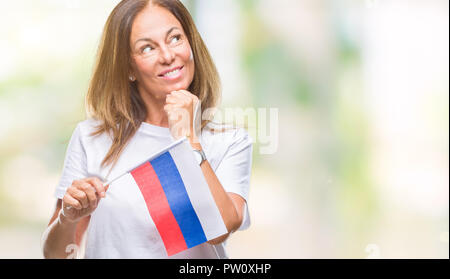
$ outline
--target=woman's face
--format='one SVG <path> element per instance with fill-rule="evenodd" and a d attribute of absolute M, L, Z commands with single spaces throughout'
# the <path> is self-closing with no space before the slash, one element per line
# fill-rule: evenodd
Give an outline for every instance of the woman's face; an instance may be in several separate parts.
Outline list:
<path fill-rule="evenodd" d="M 158 99 L 165 99 L 166 95 L 175 90 L 187 90 L 193 79 L 195 67 L 191 49 L 189 42 L 179 21 L 167 9 L 157 6 L 149 5 L 137 15 L 133 24 L 130 40 L 132 55 L 132 74 L 136 79 L 138 83 L 138 87 L 141 92 L 149 94 Z"/>

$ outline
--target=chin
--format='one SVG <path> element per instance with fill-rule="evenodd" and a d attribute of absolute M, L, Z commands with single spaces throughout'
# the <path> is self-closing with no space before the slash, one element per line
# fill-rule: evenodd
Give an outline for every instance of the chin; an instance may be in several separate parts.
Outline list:
<path fill-rule="evenodd" d="M 177 84 L 168 88 L 166 91 L 168 91 L 168 93 L 170 93 L 174 91 L 183 90 L 188 90 L 189 86 L 184 83 L 179 83 L 181 84 Z"/>

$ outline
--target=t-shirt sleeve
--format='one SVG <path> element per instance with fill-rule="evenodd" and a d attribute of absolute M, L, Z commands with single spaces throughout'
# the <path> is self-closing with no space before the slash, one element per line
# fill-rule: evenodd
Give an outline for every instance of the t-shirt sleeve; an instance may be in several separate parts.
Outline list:
<path fill-rule="evenodd" d="M 87 177 L 87 164 L 86 153 L 82 143 L 82 136 L 80 128 L 80 124 L 78 124 L 74 131 L 72 135 L 66 151 L 63 169 L 59 182 L 55 190 L 54 196 L 59 199 L 63 198 L 67 189 L 72 183 L 75 180 Z"/>
<path fill-rule="evenodd" d="M 248 206 L 252 158 L 252 152 L 253 148 L 252 144 L 252 140 L 246 131 L 242 128 L 237 130 L 232 138 L 232 142 L 219 165 L 218 166 L 215 173 L 225 190 L 239 195 L 246 200 L 243 217 L 243 222 L 238 230 L 246 230 L 250 225 L 250 218 Z"/>

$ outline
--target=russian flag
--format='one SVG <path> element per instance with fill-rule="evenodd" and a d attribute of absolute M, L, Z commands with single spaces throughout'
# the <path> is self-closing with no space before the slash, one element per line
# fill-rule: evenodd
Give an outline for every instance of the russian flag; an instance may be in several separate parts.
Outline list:
<path fill-rule="evenodd" d="M 148 217 L 152 219 L 160 235 L 168 256 L 170 256 L 220 236 L 228 232 L 205 179 L 186 138 L 183 138 L 153 156 L 145 162 L 110 183 L 110 187 L 132 186 L 138 187 L 145 201 L 149 213 Z"/>

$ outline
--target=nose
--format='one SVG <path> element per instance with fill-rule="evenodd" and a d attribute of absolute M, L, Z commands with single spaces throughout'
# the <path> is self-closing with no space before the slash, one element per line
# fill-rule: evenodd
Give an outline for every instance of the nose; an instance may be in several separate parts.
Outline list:
<path fill-rule="evenodd" d="M 171 64 L 175 58 L 175 54 L 173 50 L 170 47 L 166 46 L 162 46 L 160 49 L 160 63 L 165 64 Z"/>

